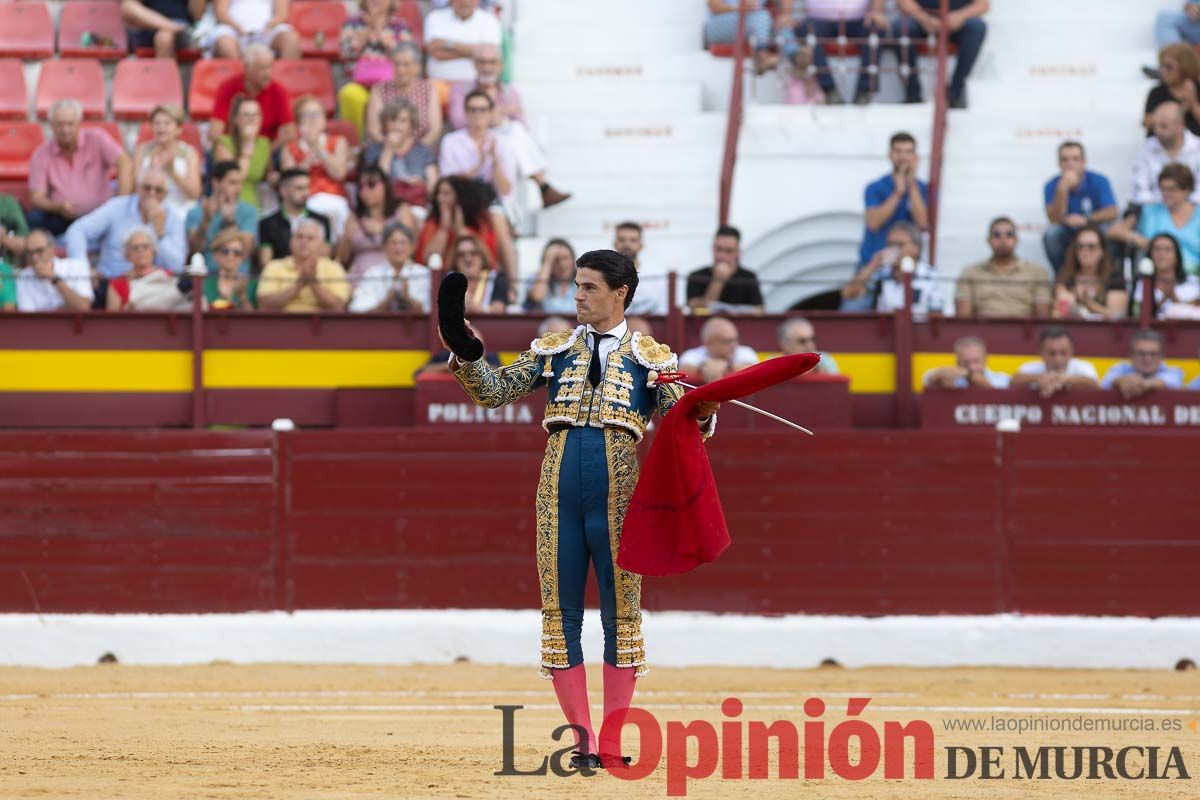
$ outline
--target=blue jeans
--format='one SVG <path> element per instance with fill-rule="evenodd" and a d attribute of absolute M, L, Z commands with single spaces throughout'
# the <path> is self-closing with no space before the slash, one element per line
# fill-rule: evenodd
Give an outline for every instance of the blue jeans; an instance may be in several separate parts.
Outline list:
<path fill-rule="evenodd" d="M 735 42 L 738 22 L 738 13 L 728 13 L 710 15 L 705 24 L 705 39 L 708 44 L 731 44 Z M 746 13 L 746 35 L 754 41 L 755 49 L 760 50 L 773 46 L 773 17 L 769 11 L 760 9 Z"/>
<path fill-rule="evenodd" d="M 1158 48 L 1183 41 L 1192 44 L 1200 44 L 1200 22 L 1192 22 L 1183 11 L 1168 11 L 1164 10 L 1158 13 L 1155 26 L 1155 35 Z"/>
<path fill-rule="evenodd" d="M 965 88 L 965 82 L 977 59 L 986 35 L 987 25 L 981 18 L 975 17 L 966 21 L 961 29 L 949 35 L 949 41 L 958 47 L 956 66 L 948 88 L 950 96 L 959 95 Z M 920 80 L 916 69 L 917 55 L 915 46 L 898 47 L 900 60 L 908 65 L 910 69 L 907 88 L 909 95 L 915 95 L 920 93 Z M 902 17 L 892 22 L 891 38 L 897 38 L 903 34 L 916 41 L 924 37 L 925 33 L 916 20 L 910 17 Z"/>
<path fill-rule="evenodd" d="M 865 24 L 865 19 L 846 20 L 843 24 L 833 20 L 809 19 L 796 26 L 795 31 L 797 39 L 801 41 L 811 33 L 819 39 L 826 39 L 838 36 L 842 31 L 850 39 L 864 39 L 873 31 L 884 34 Z M 819 41 L 814 48 L 813 63 L 818 68 L 817 80 L 823 90 L 828 93 L 836 87 L 832 74 L 828 71 L 829 61 L 823 45 Z M 858 78 L 856 92 L 863 93 L 870 90 L 871 84 L 868 68 L 872 62 L 872 51 L 865 42 L 859 42 L 860 53 L 860 70 Z M 874 62 L 878 65 L 878 50 L 874 57 Z"/>
<path fill-rule="evenodd" d="M 58 214 L 48 212 L 34 208 L 29 211 L 26 216 L 29 229 L 43 229 L 48 231 L 55 237 L 61 237 L 73 221 Z"/>

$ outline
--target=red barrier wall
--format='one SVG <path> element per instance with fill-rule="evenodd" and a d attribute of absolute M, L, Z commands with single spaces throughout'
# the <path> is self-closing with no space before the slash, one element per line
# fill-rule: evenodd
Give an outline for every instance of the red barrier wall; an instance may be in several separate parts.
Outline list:
<path fill-rule="evenodd" d="M 533 496 L 545 435 L 533 426 L 271 433 L 4 433 L 0 439 L 0 612 L 209 612 L 283 608 L 353 608 L 536 607 L 538 595 L 533 553 Z M 1190 479 L 1200 434 L 1108 431 L 829 433 L 809 439 L 790 432 L 719 431 L 708 447 L 735 544 L 719 561 L 683 577 L 646 581 L 644 607 L 754 613 L 909 614 L 1027 612 L 1136 615 L 1200 615 L 1194 577 L 1200 573 L 1200 540 Z"/>

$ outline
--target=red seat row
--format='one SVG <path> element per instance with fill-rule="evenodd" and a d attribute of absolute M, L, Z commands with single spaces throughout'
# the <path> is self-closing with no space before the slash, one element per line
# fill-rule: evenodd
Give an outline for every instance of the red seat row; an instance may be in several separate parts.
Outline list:
<path fill-rule="evenodd" d="M 54 25 L 48 6 L 39 0 L 27 2 L 0 2 L 0 57 L 31 59 L 51 58 L 56 52 L 65 57 L 86 57 L 104 60 L 119 60 L 129 52 L 127 32 L 121 17 L 119 3 L 109 0 L 74 0 L 63 4 L 56 38 Z M 337 0 L 295 0 L 290 5 L 289 22 L 299 34 L 304 57 L 338 60 L 341 29 L 348 15 L 345 6 Z M 419 4 L 414 0 L 402 0 L 396 14 L 407 23 L 419 43 L 423 40 L 423 26 Z M 111 40 L 111 46 L 98 46 L 85 42 L 85 35 Z M 199 51 L 189 51 L 179 60 L 190 61 L 199 58 Z M 153 48 L 138 48 L 137 56 L 153 56 Z"/>
<path fill-rule="evenodd" d="M 113 117 L 118 120 L 142 120 L 157 104 L 183 105 L 183 89 L 177 62 L 163 59 L 127 59 L 117 63 L 112 95 Z M 35 114 L 39 118 L 45 119 L 52 104 L 62 98 L 73 98 L 83 104 L 85 119 L 103 119 L 106 115 L 104 74 L 99 62 L 89 58 L 48 60 L 42 63 L 35 95 Z M 318 60 L 276 61 L 271 75 L 285 87 L 292 99 L 309 94 L 318 98 L 329 115 L 336 109 L 336 96 L 332 72 L 329 63 Z M 211 118 L 214 97 L 218 86 L 228 77 L 241 74 L 242 65 L 239 61 L 208 59 L 194 64 L 187 106 L 193 119 L 204 120 Z M 0 119 L 25 120 L 28 116 L 28 95 L 23 66 L 18 59 L 0 59 Z"/>

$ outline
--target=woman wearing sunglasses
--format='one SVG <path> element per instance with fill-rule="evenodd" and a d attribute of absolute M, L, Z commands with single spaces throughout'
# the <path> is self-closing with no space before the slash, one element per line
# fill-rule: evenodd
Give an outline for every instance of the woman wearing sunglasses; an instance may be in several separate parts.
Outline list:
<path fill-rule="evenodd" d="M 257 308 L 257 280 L 241 269 L 249 252 L 242 234 L 234 228 L 225 228 L 219 232 L 213 240 L 211 249 L 216 265 L 216 270 L 210 270 L 204 281 L 204 297 L 209 308 L 216 310 L 226 309 L 249 310 Z"/>
<path fill-rule="evenodd" d="M 392 223 L 401 223 L 410 231 L 416 229 L 416 222 L 409 205 L 396 200 L 391 183 L 379 166 L 367 166 L 360 173 L 357 186 L 355 213 L 347 221 L 344 234 L 338 242 L 335 257 L 341 263 L 349 265 L 348 275 L 352 285 L 357 285 L 369 268 L 386 262 L 383 233 L 386 226 Z"/>

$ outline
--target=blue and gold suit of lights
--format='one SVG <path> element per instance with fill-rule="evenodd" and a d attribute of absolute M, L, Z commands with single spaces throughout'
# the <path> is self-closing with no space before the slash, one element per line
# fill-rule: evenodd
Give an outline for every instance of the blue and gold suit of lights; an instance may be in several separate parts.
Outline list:
<path fill-rule="evenodd" d="M 549 435 L 536 495 L 537 557 L 542 609 L 541 675 L 551 678 L 551 670 L 573 667 L 584 661 L 580 642 L 589 561 L 595 569 L 600 596 L 605 662 L 618 668 L 636 667 L 639 677 L 647 671 L 640 610 L 641 576 L 621 569 L 616 563 L 623 519 L 638 478 L 636 449 L 655 411 L 664 416 L 684 391 L 678 384 L 655 384 L 657 373 L 676 369 L 677 357 L 667 346 L 636 332 L 626 332 L 609 356 L 599 384 L 593 388 L 587 378 L 592 355 L 584 325 L 573 330 L 546 334 L 538 339 L 510 365 L 496 370 L 482 360 L 464 365 L 454 375 L 475 403 L 489 409 L 516 401 L 544 385 L 549 389 L 543 424 Z M 707 439 L 715 426 L 715 416 L 702 432 Z"/>

